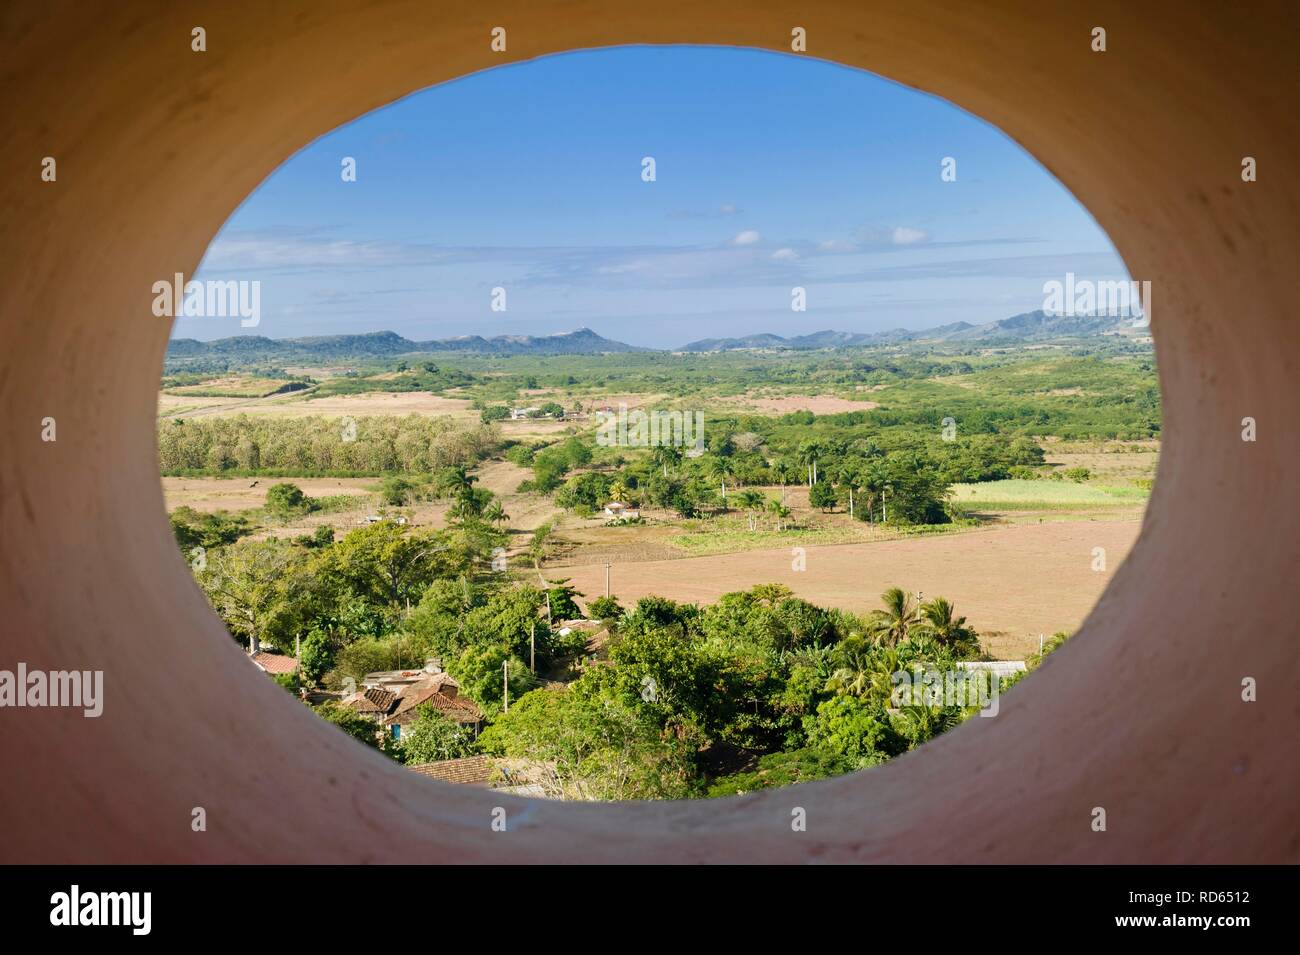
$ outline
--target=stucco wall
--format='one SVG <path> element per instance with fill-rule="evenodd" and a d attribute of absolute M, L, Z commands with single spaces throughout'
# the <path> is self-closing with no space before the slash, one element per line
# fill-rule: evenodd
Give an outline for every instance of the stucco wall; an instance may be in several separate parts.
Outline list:
<path fill-rule="evenodd" d="M 1 11 L 0 164 L 0 666 L 104 669 L 107 686 L 102 718 L 51 710 L 0 710 L 0 859 L 5 861 L 526 860 L 1300 861 L 1295 734 L 1300 725 L 1296 611 L 1300 383 L 1294 285 L 1300 233 L 1294 17 L 1279 4 L 922 2 L 496 2 L 287 3 L 133 3 L 13 2 Z M 997 719 L 975 719 L 918 752 L 868 773 L 727 803 L 595 806 L 533 803 L 414 777 L 328 728 L 241 658 L 191 580 L 166 524 L 153 440 L 156 388 L 169 328 L 150 313 L 152 282 L 193 268 L 226 216 L 280 162 L 316 136 L 409 92 L 477 70 L 554 51 L 637 42 L 719 43 L 787 50 L 792 25 L 808 29 L 809 55 L 866 68 L 941 96 L 999 125 L 1045 163 L 1096 215 L 1137 279 L 1152 280 L 1167 439 L 1143 536 L 1078 637 L 1003 703 Z M 490 52 L 488 31 L 507 27 L 508 54 Z M 1242 677 L 1259 680 L 1259 702 L 1240 702 Z M 489 830 L 492 806 L 507 808 L 509 832 Z M 1242 156 L 1258 158 L 1258 182 L 1241 181 Z M 40 181 L 43 156 L 57 157 L 58 182 Z M 1091 52 L 1090 29 L 1107 28 L 1108 52 Z M 190 29 L 206 27 L 208 52 L 191 52 Z M 791 807 L 807 809 L 807 833 L 791 832 Z M 1258 419 L 1258 441 L 1240 440 L 1242 417 Z M 1107 808 L 1108 832 L 1091 831 L 1092 807 Z M 191 809 L 206 808 L 207 832 L 191 832 Z M 41 441 L 41 420 L 57 419 L 57 442 Z M 798 115 L 772 118 L 797 133 Z"/>

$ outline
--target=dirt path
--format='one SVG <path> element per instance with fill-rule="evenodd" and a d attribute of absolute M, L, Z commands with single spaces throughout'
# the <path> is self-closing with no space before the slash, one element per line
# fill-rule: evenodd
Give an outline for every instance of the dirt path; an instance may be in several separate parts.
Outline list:
<path fill-rule="evenodd" d="M 990 637 L 984 642 L 1000 658 L 1019 658 L 1038 643 L 1038 634 L 1077 628 L 1100 596 L 1106 584 L 1137 538 L 1141 521 L 1093 521 L 1083 520 L 1006 527 L 971 533 L 891 541 L 806 547 L 806 571 L 793 570 L 791 548 L 714 556 L 617 564 L 612 567 L 612 591 L 625 606 L 650 593 L 706 604 L 726 593 L 766 582 L 783 583 L 814 604 L 865 612 L 879 607 L 878 595 L 892 585 L 950 599 L 974 627 Z M 549 577 L 569 577 L 588 598 L 604 593 L 604 564 L 547 567 Z M 1106 572 L 1092 571 L 1094 547 L 1106 549 Z"/>

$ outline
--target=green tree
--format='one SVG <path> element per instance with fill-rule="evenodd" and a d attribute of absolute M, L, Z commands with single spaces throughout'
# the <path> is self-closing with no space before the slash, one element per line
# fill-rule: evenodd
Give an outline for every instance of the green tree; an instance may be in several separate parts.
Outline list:
<path fill-rule="evenodd" d="M 285 482 L 273 485 L 267 490 L 265 508 L 270 515 L 282 520 L 288 520 L 312 509 L 312 502 L 297 485 Z"/>
<path fill-rule="evenodd" d="M 403 731 L 402 738 L 395 748 L 395 756 L 407 765 L 415 765 L 468 756 L 477 751 L 473 730 L 459 724 L 437 712 L 428 703 L 417 708 L 417 717 L 414 723 Z"/>
<path fill-rule="evenodd" d="M 920 610 L 912 595 L 897 587 L 892 587 L 882 594 L 883 609 L 874 611 L 868 617 L 869 631 L 880 641 L 891 646 L 906 640 L 910 634 L 921 622 Z"/>
<path fill-rule="evenodd" d="M 821 508 L 823 511 L 831 509 L 838 503 L 838 497 L 834 486 L 828 481 L 822 481 L 813 485 L 809 491 L 809 506 Z"/>
<path fill-rule="evenodd" d="M 243 540 L 210 554 L 205 568 L 198 573 L 198 581 L 210 603 L 234 636 L 265 642 L 277 616 L 288 612 L 290 595 L 285 586 L 291 569 L 298 559 L 294 548 L 284 542 L 272 539 L 263 541 Z"/>
<path fill-rule="evenodd" d="M 588 605 L 588 614 L 592 619 L 607 620 L 617 619 L 624 612 L 616 597 L 611 596 L 601 596 L 590 601 Z"/>
<path fill-rule="evenodd" d="M 400 475 L 388 475 L 382 480 L 380 488 L 380 496 L 385 504 L 399 507 L 407 505 L 411 501 L 412 493 L 416 487 L 415 483 Z"/>
<path fill-rule="evenodd" d="M 479 745 L 486 751 L 509 757 L 543 761 L 554 765 L 553 794 L 576 799 L 677 799 L 690 794 L 694 777 L 695 742 L 686 734 L 665 734 L 644 712 L 605 690 L 600 678 L 584 677 L 566 689 L 532 691 L 483 732 Z"/>
<path fill-rule="evenodd" d="M 815 715 L 806 720 L 806 732 L 809 745 L 854 768 L 876 765 L 904 752 L 908 748 L 906 739 L 894 729 L 883 707 L 878 703 L 865 698 L 844 694 L 835 696 L 819 705 Z"/>

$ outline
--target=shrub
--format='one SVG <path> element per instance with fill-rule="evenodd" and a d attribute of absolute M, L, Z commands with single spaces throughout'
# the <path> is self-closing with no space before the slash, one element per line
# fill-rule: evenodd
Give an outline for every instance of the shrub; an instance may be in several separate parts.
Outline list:
<path fill-rule="evenodd" d="M 401 475 L 388 475 L 382 481 L 380 487 L 380 495 L 384 503 L 393 506 L 403 506 L 409 503 L 411 496 L 417 485 Z"/>
<path fill-rule="evenodd" d="M 311 510 L 312 502 L 297 485 L 290 483 L 280 483 L 270 487 L 267 492 L 265 506 L 268 513 L 275 517 L 282 519 L 288 519 Z"/>
<path fill-rule="evenodd" d="M 588 605 L 588 613 L 593 619 L 610 620 L 615 619 L 623 614 L 623 610 L 616 598 L 611 596 L 604 596 L 593 599 Z"/>

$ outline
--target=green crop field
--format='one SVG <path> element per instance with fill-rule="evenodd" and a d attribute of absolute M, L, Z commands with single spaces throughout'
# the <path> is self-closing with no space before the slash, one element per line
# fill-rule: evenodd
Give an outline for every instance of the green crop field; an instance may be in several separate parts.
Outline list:
<path fill-rule="evenodd" d="M 1074 510 L 1092 508 L 1105 508 L 1144 503 L 1149 495 L 1149 491 L 1136 487 L 1110 486 L 1052 480 L 1032 480 L 1009 479 L 989 482 L 952 485 L 951 498 L 954 504 L 969 510 Z"/>

